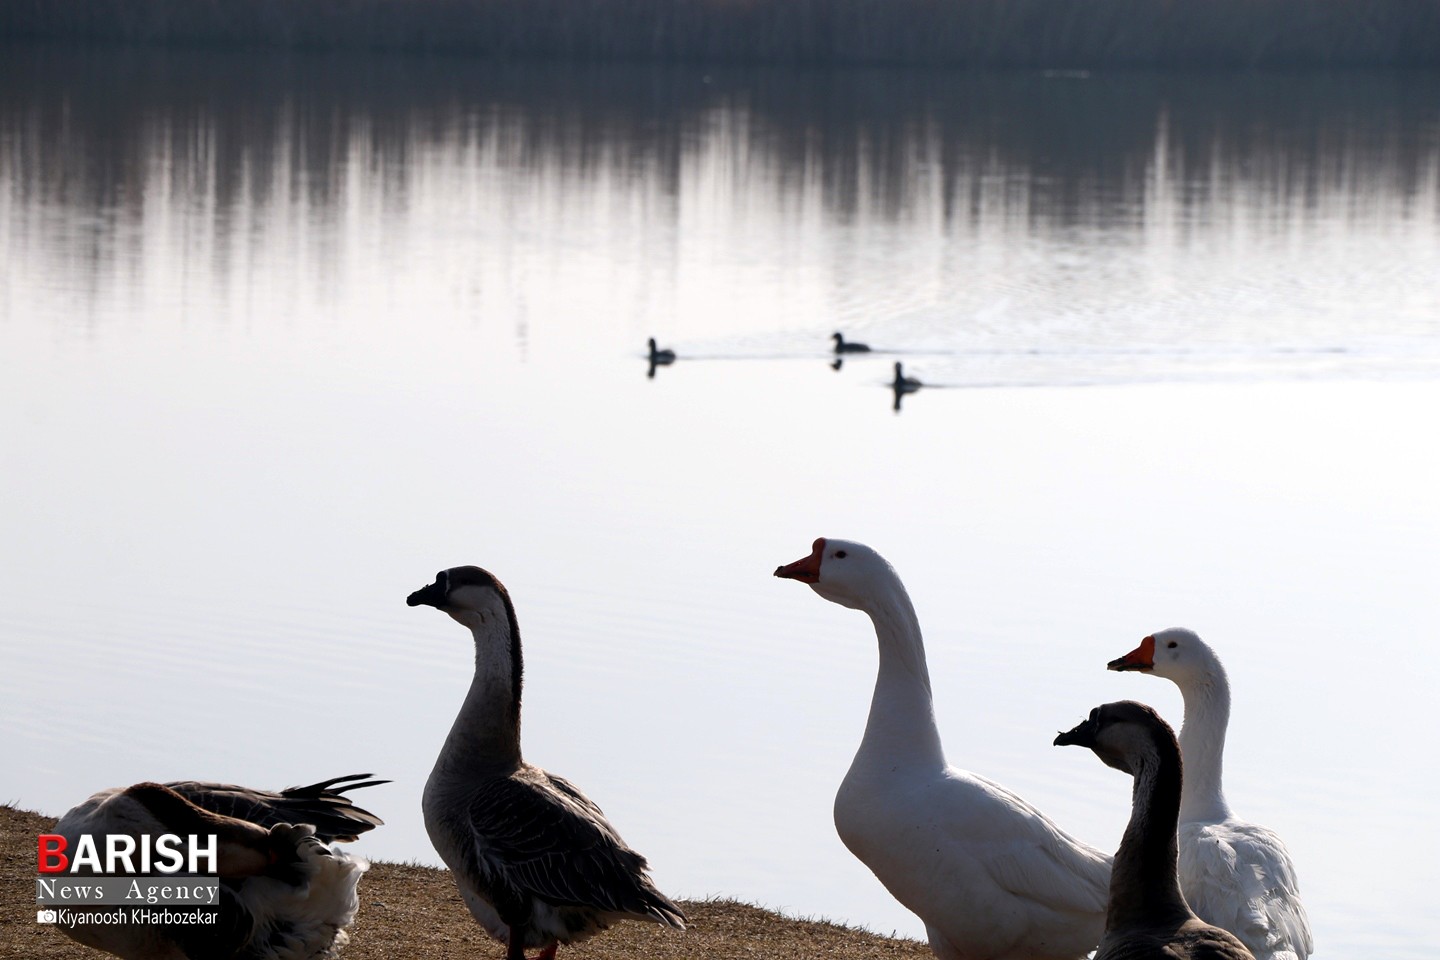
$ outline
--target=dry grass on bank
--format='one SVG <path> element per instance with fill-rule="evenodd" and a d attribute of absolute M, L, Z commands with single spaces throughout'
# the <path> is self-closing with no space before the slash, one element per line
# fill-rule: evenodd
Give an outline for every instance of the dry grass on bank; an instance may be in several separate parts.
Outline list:
<path fill-rule="evenodd" d="M 629 960 L 637 957 L 753 960 L 757 957 L 858 959 L 932 956 L 923 943 L 884 937 L 830 923 L 786 918 L 760 908 L 731 901 L 683 902 L 690 919 L 689 930 L 680 934 L 648 924 L 624 923 L 585 944 L 560 950 L 560 960 Z M 504 950 L 484 936 L 464 909 L 447 872 L 440 869 L 377 861 L 361 882 L 362 905 L 350 945 L 342 954 L 343 960 L 428 960 L 501 958 Z M 52 929 L 34 922 L 35 837 L 54 826 L 53 818 L 0 805 L 0 960 L 93 960 L 104 955 L 80 946 Z"/>

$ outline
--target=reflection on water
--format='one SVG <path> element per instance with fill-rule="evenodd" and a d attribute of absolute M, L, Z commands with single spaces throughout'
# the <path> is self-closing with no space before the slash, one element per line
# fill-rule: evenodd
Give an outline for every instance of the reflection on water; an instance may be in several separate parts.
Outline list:
<path fill-rule="evenodd" d="M 932 373 L 967 384 L 1159 377 L 1326 374 L 1339 352 L 1433 366 L 1434 356 L 1414 343 L 1432 335 L 1435 301 L 1410 289 L 1431 269 L 1440 204 L 1440 81 L 1433 75 L 1248 76 L 977 76 L 927 72 L 692 72 L 637 68 L 488 67 L 461 61 L 274 60 L 131 53 L 77 55 L 21 50 L 0 66 L 5 251 L 64 285 L 94 290 L 96 304 L 162 278 L 141 266 L 200 251 L 188 282 L 211 289 L 258 282 L 278 260 L 293 266 L 292 299 L 341 283 L 347 261 L 384 262 L 400 308 L 434 298 L 437 271 L 467 314 L 507 313 L 538 273 L 597 297 L 602 311 L 738 314 L 750 356 L 794 347 L 767 335 L 767 304 L 793 314 L 822 308 L 852 327 L 890 323 L 895 347 L 963 354 Z M 730 297 L 721 302 L 679 267 L 695 258 L 728 261 Z M 597 277 L 594 249 L 635 268 L 627 288 Z M 527 312 L 511 331 L 521 350 L 530 331 Z M 1069 369 L 1075 351 L 1094 360 L 1087 370 Z M 736 339 L 704 347 L 734 352 Z M 69 322 L 97 322 L 83 309 Z"/>
<path fill-rule="evenodd" d="M 0 57 L 0 435 L 7 495 L 0 506 L 3 796 L 55 812 L 92 788 L 154 776 L 231 778 L 267 788 L 371 769 L 396 781 L 374 805 L 390 824 L 365 841 L 379 857 L 431 857 L 417 815 L 419 787 L 463 693 L 465 644 L 402 606 L 415 582 L 458 562 L 490 567 L 511 587 L 527 641 L 526 751 L 584 786 L 677 894 L 729 893 L 797 911 L 919 933 L 834 839 L 828 804 L 858 740 L 874 670 L 873 637 L 846 612 L 775 587 L 768 573 L 822 534 L 868 540 L 898 564 L 925 620 L 939 717 L 952 760 L 1016 788 L 1086 840 L 1113 848 L 1129 807 L 1124 783 L 1048 749 L 1053 731 L 1103 700 L 1143 695 L 1176 720 L 1174 699 L 1105 674 L 1104 663 L 1148 631 L 1179 622 L 1202 629 L 1228 659 L 1237 694 L 1226 792 L 1244 814 L 1280 830 L 1296 858 L 1323 956 L 1361 955 L 1382 927 L 1394 957 L 1421 957 L 1439 850 L 1410 836 L 1415 798 L 1436 795 L 1433 771 L 1418 768 L 1440 657 L 1411 644 L 1402 670 L 1354 651 L 1374 637 L 1415 637 L 1437 619 L 1440 460 L 1431 437 L 1440 359 L 1440 87 L 1435 75 L 1182 76 L 664 70 L 11 49 Z M 1394 875 L 1360 891 L 1350 879 L 1378 862 Z M 46 698 L 53 676 L 66 677 L 66 709 Z M 837 355 L 834 330 L 873 349 Z"/>
<path fill-rule="evenodd" d="M 913 217 L 939 200 L 942 221 L 975 220 L 997 205 L 1052 227 L 1107 221 L 1143 226 L 1162 195 L 1182 213 L 1242 200 L 1295 215 L 1342 210 L 1362 218 L 1378 211 L 1434 215 L 1437 75 L 1345 72 L 1334 75 L 965 74 L 893 71 L 668 70 L 650 67 L 495 66 L 456 60 L 265 59 L 146 51 L 75 53 L 23 47 L 6 51 L 2 89 L 7 172 L 27 198 L 56 198 L 122 214 L 139 212 L 136 188 L 164 171 L 173 187 L 209 196 L 219 208 L 279 201 L 281 184 L 301 188 L 312 207 L 335 207 L 355 166 L 375 175 L 391 203 L 404 203 L 411 164 L 428 150 L 475 151 L 470 158 L 552 169 L 563 176 L 628 178 L 663 193 L 678 194 L 698 149 L 727 159 L 726 175 L 747 182 L 772 180 L 794 195 L 814 188 L 834 217 Z"/>

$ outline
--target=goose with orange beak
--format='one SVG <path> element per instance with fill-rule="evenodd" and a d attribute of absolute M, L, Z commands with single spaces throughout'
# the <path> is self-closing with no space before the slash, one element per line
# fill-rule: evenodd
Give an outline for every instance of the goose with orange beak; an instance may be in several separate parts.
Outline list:
<path fill-rule="evenodd" d="M 898 900 L 924 921 L 932 951 L 945 960 L 1074 960 L 1094 949 L 1104 930 L 1111 857 L 1069 836 L 1036 808 L 998 783 L 947 764 L 937 728 L 920 626 L 906 589 L 891 565 L 872 548 L 852 541 L 816 539 L 809 556 L 775 569 L 774 576 L 808 584 L 822 598 L 869 615 L 879 646 L 879 669 L 867 724 L 860 747 L 834 799 L 834 823 L 841 839 Z"/>
<path fill-rule="evenodd" d="M 1194 631 L 1173 627 L 1145 637 L 1135 649 L 1107 664 L 1109 670 L 1143 672 L 1170 680 L 1179 687 L 1184 703 L 1184 722 L 1178 739 L 1184 766 L 1179 815 L 1179 876 L 1186 901 L 1200 918 L 1233 933 L 1261 960 L 1305 960 L 1314 949 L 1307 915 L 1300 898 L 1294 865 L 1280 837 L 1269 829 L 1237 817 L 1228 804 L 1222 786 L 1222 769 L 1231 698 L 1227 673 L 1217 654 Z"/>

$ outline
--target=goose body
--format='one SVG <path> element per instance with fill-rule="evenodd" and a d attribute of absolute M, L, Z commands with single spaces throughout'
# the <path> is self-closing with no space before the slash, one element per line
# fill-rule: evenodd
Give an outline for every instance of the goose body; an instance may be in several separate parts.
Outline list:
<path fill-rule="evenodd" d="M 1094 960 L 1254 960 L 1254 955 L 1234 935 L 1195 916 L 1181 892 L 1177 871 L 1177 826 L 1182 782 L 1181 750 L 1172 731 L 1152 708 L 1130 700 L 1096 707 L 1087 720 L 1055 738 L 1054 744 L 1087 746 L 1108 765 L 1134 777 L 1131 817 L 1114 860 L 1104 933 Z"/>
<path fill-rule="evenodd" d="M 871 352 L 871 348 L 867 344 L 856 342 L 847 342 L 839 331 L 832 334 L 832 338 L 834 342 L 833 352 L 838 354 Z"/>
<path fill-rule="evenodd" d="M 493 937 L 507 945 L 506 960 L 523 960 L 525 949 L 542 948 L 541 957 L 554 957 L 558 944 L 582 941 L 621 919 L 642 920 L 684 929 L 684 913 L 655 887 L 648 876 L 645 858 L 626 845 L 598 807 L 571 783 L 521 759 L 519 727 L 523 664 L 518 625 L 508 592 L 491 574 L 476 567 L 457 567 L 439 573 L 434 583 L 410 595 L 408 604 L 435 606 L 472 631 L 477 662 L 472 684 L 426 784 L 423 797 L 424 822 L 433 845 L 452 872 L 460 894 L 477 922 Z"/>
<path fill-rule="evenodd" d="M 1145 638 L 1138 648 L 1108 664 L 1110 670 L 1146 672 L 1169 679 L 1179 687 L 1184 703 L 1184 721 L 1178 741 L 1186 770 L 1179 811 L 1179 877 L 1186 900 L 1200 918 L 1234 933 L 1259 960 L 1305 960 L 1313 950 L 1312 934 L 1298 888 L 1295 869 L 1284 843 L 1273 831 L 1235 816 L 1225 798 L 1222 783 L 1223 754 L 1230 709 L 1230 690 L 1224 667 L 1212 649 L 1193 631 L 1173 627 Z"/>
<path fill-rule="evenodd" d="M 208 782 L 143 783 L 99 792 L 66 813 L 54 828 L 74 850 L 80 835 L 216 835 L 218 876 L 222 879 L 217 924 L 171 927 L 148 924 L 63 925 L 58 928 L 77 941 L 128 960 L 210 960 L 315 960 L 335 957 L 350 938 L 347 931 L 358 910 L 358 881 L 369 864 L 340 850 L 335 843 L 352 840 L 383 822 L 342 795 L 345 791 L 381 783 L 363 774 L 275 792 Z"/>
<path fill-rule="evenodd" d="M 676 360 L 676 355 L 674 351 L 669 349 L 657 349 L 657 342 L 653 337 L 648 340 L 649 351 L 648 356 L 649 360 L 652 365 L 667 365 L 672 363 Z"/>
<path fill-rule="evenodd" d="M 871 548 L 843 540 L 819 539 L 809 557 L 777 569 L 774 575 L 807 583 L 823 598 L 867 613 L 874 622 L 881 660 L 864 738 L 835 798 L 834 819 L 839 837 L 897 899 L 925 922 L 932 952 L 946 960 L 1042 960 L 1083 957 L 1095 946 L 1103 932 L 1110 857 L 1070 837 L 1036 808 L 998 783 L 947 764 L 934 719 L 931 690 L 919 625 L 904 586 L 891 566 Z"/>

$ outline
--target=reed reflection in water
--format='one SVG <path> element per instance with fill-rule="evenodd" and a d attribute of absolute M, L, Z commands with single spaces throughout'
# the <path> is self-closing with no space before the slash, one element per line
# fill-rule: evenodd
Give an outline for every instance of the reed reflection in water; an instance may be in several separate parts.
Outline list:
<path fill-rule="evenodd" d="M 384 262 L 389 311 L 453 305 L 469 316 L 507 314 L 537 272 L 551 273 L 572 299 L 617 316 L 654 308 L 735 335 L 766 336 L 776 318 L 825 310 L 845 328 L 897 324 L 896 343 L 931 349 L 1145 351 L 1246 349 L 1256 335 L 1299 353 L 1362 349 L 1366 312 L 1383 313 L 1387 336 L 1434 332 L 1427 271 L 1437 205 L 1435 76 L 1426 74 L 1230 77 L 979 75 L 867 72 L 684 72 L 634 68 L 487 68 L 456 61 L 263 60 L 130 54 L 73 58 L 34 51 L 8 59 L 5 188 L 12 210 L 86 211 L 84 217 L 8 217 L 5 242 L 25 258 L 63 253 L 69 263 L 44 262 L 101 293 L 139 281 L 123 264 L 149 264 L 149 283 L 168 283 L 174 254 L 202 250 L 207 289 L 261 272 L 280 302 L 338 292 L 346 260 Z M 623 264 L 621 287 L 589 269 Z M 825 224 L 824 246 L 808 246 L 807 224 Z M 704 257 L 726 276 L 679 268 Z M 277 278 L 265 258 L 296 266 Z M 896 281 L 877 291 L 870 278 L 886 272 Z M 134 244 L 169 244 L 166 257 Z M 689 231 L 693 216 L 715 220 Z"/>
<path fill-rule="evenodd" d="M 455 61 L 261 59 L 23 49 L 0 57 L 0 426 L 6 449 L 0 630 L 7 797 L 56 813 L 93 788 L 144 778 L 212 777 L 275 787 L 368 768 L 393 779 L 371 856 L 430 857 L 417 815 L 420 784 L 463 691 L 464 644 L 403 608 L 404 595 L 445 565 L 479 562 L 511 586 L 527 642 L 526 750 L 582 784 L 678 894 L 727 893 L 794 910 L 919 933 L 834 839 L 828 802 L 855 748 L 873 675 L 873 639 L 853 620 L 771 583 L 769 572 L 823 534 L 868 540 L 898 564 L 925 621 L 940 721 L 954 761 L 1014 787 L 1084 839 L 1113 848 L 1127 810 L 1124 785 L 1048 747 L 1055 729 L 1095 703 L 1137 695 L 1177 720 L 1178 704 L 1103 671 L 1144 632 L 1179 621 L 1202 630 L 1227 656 L 1237 703 L 1226 783 L 1237 808 L 1282 832 L 1295 856 L 1324 955 L 1422 957 L 1437 850 L 1410 832 L 1417 798 L 1435 796 L 1434 774 L 1393 758 L 1424 754 L 1440 657 L 1410 648 L 1404 672 L 1355 656 L 1356 637 L 1413 637 L 1435 619 L 1440 467 L 1429 423 L 1440 365 L 1440 94 L 1434 76 L 1076 76 L 490 67 Z M 834 330 L 875 347 L 832 370 Z M 895 363 L 925 384 L 895 415 Z M 647 379 L 649 336 L 678 358 Z M 63 674 L 72 704 L 57 714 L 44 693 Z M 1351 880 L 1377 863 L 1386 875 L 1362 888 Z"/>

